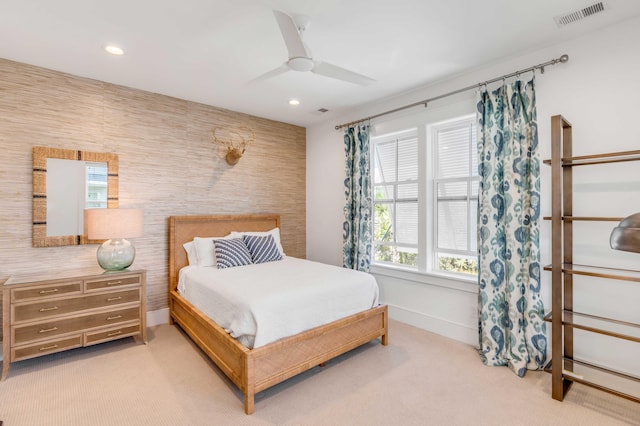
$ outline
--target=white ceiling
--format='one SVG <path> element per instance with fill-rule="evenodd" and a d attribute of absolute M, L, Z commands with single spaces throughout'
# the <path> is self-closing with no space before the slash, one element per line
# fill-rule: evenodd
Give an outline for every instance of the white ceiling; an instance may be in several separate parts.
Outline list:
<path fill-rule="evenodd" d="M 163 94 L 307 127 L 330 117 L 340 122 L 340 112 L 357 105 L 389 97 L 504 58 L 558 43 L 640 14 L 640 0 L 605 0 L 608 10 L 562 28 L 556 26 L 553 17 L 590 6 L 597 0 L 112 0 L 5 0 L 0 2 L 0 57 L 113 83 Z M 273 14 L 272 9 L 311 16 L 311 24 L 304 38 L 317 60 L 325 61 L 374 78 L 377 82 L 364 87 L 313 74 L 290 71 L 269 80 L 247 84 L 251 80 L 287 61 L 287 51 Z M 108 44 L 117 44 L 125 50 L 125 56 L 111 56 L 102 49 Z M 295 96 L 302 104 L 292 108 L 286 101 Z M 320 115 L 318 108 L 325 108 L 330 111 Z"/>

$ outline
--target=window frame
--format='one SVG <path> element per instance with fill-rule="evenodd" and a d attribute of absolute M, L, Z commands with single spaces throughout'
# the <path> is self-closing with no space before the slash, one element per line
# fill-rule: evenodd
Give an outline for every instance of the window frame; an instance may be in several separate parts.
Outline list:
<path fill-rule="evenodd" d="M 418 257 L 417 268 L 391 263 L 371 262 L 371 273 L 398 278 L 418 283 L 427 283 L 454 289 L 475 292 L 477 285 L 477 275 L 442 271 L 434 268 L 434 242 L 431 236 L 435 233 L 434 206 L 434 189 L 432 181 L 433 175 L 433 146 L 428 133 L 428 126 L 459 120 L 465 117 L 475 117 L 476 102 L 475 97 L 467 95 L 449 99 L 438 106 L 429 105 L 429 108 L 412 114 L 403 114 L 377 123 L 371 127 L 371 154 L 373 160 L 375 139 L 401 133 L 408 130 L 417 129 L 418 137 L 418 221 Z M 374 179 L 371 179 L 372 193 L 375 198 Z"/>
<path fill-rule="evenodd" d="M 427 125 L 428 138 L 427 143 L 430 147 L 432 152 L 432 162 L 428 179 L 432 186 L 432 199 L 431 197 L 433 221 L 431 245 L 431 250 L 427 255 L 430 259 L 428 268 L 434 272 L 476 277 L 478 274 L 469 274 L 443 270 L 439 268 L 439 255 L 448 254 L 465 258 L 477 257 L 477 244 L 475 250 L 471 250 L 473 237 L 474 238 L 472 222 L 473 221 L 471 205 L 473 202 L 477 206 L 479 194 L 473 197 L 473 182 L 480 182 L 477 167 L 473 171 L 473 159 L 474 151 L 478 148 L 473 146 L 473 137 L 469 137 L 469 148 L 468 175 L 442 178 L 438 177 L 440 169 L 440 151 L 438 150 L 437 135 L 439 131 L 470 127 L 470 132 L 476 124 L 476 117 L 473 113 L 448 120 L 435 123 L 431 123 Z M 461 250 L 442 248 L 439 243 L 441 239 L 438 230 L 439 209 L 438 183 L 466 182 L 466 195 L 458 201 L 466 201 L 466 211 L 467 245 L 470 250 Z"/>
<path fill-rule="evenodd" d="M 420 165 L 419 160 L 417 165 L 418 173 L 416 179 L 400 181 L 398 180 L 399 162 L 399 140 L 415 139 L 418 151 L 420 148 L 420 142 L 418 129 L 414 127 L 372 138 L 371 149 L 372 178 L 371 180 L 372 192 L 374 228 L 375 228 L 375 208 L 376 204 L 392 204 L 391 227 L 394 231 L 393 241 L 389 242 L 376 240 L 374 231 L 373 245 L 372 249 L 373 263 L 376 255 L 376 247 L 380 245 L 395 248 L 414 249 L 418 254 L 417 258 L 419 259 L 419 245 L 420 239 L 419 234 L 415 244 L 399 242 L 397 240 L 397 228 L 396 224 L 398 204 L 415 204 L 418 217 L 418 232 L 420 235 L 420 190 L 421 186 Z M 395 179 L 392 181 L 377 182 L 375 174 L 377 157 L 375 152 L 376 146 L 384 144 L 390 144 L 395 143 L 395 165 L 394 169 L 396 173 Z M 410 184 L 415 183 L 417 189 L 416 198 L 398 198 L 398 187 L 404 185 Z M 376 186 L 393 186 L 393 194 L 392 198 L 377 199 L 376 194 Z M 420 266 L 403 265 L 398 263 L 385 261 L 376 261 L 375 265 L 382 265 L 406 268 L 410 270 L 417 270 Z"/>

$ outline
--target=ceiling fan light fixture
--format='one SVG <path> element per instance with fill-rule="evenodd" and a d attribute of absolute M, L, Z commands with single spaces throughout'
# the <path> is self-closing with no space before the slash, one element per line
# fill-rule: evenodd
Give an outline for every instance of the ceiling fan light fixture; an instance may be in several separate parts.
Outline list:
<path fill-rule="evenodd" d="M 314 63 L 312 59 L 304 57 L 294 57 L 289 60 L 287 64 L 292 70 L 304 72 L 311 71 L 314 67 Z"/>
<path fill-rule="evenodd" d="M 293 98 L 288 101 L 289 105 L 296 106 L 300 105 L 300 101 L 297 99 Z"/>

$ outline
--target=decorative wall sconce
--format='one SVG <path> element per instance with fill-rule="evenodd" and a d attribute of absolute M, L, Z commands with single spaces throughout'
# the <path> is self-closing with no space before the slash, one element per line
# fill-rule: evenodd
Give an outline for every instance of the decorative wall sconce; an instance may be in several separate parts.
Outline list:
<path fill-rule="evenodd" d="M 226 153 L 225 160 L 230 165 L 235 165 L 243 155 L 246 149 L 255 139 L 255 135 L 251 128 L 245 127 L 240 127 L 237 131 L 218 128 L 213 128 L 213 142 L 226 148 Z"/>
<path fill-rule="evenodd" d="M 610 237 L 610 244 L 612 249 L 634 252 L 640 252 L 640 213 L 635 213 L 623 219 L 613 230 Z"/>

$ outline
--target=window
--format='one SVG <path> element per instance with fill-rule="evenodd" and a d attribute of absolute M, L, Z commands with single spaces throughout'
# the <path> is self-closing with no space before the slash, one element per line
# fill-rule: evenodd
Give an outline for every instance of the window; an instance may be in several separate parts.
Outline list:
<path fill-rule="evenodd" d="M 373 143 L 373 154 L 374 215 L 374 262 L 405 265 L 413 267 L 417 266 L 418 242 L 418 147 L 417 132 L 414 130 L 377 139 Z"/>
<path fill-rule="evenodd" d="M 86 162 L 86 203 L 85 208 L 107 208 L 108 186 L 108 173 L 106 163 L 100 163 Z"/>
<path fill-rule="evenodd" d="M 434 177 L 433 181 L 435 198 L 435 227 L 434 244 L 435 260 L 434 269 L 444 271 L 477 274 L 477 211 L 479 183 L 477 149 L 477 128 L 474 117 L 448 123 L 431 126 L 434 155 Z"/>
<path fill-rule="evenodd" d="M 416 127 L 398 132 L 372 137 L 372 165 L 374 204 L 374 264 L 389 265 L 421 271 L 437 271 L 451 273 L 477 274 L 477 208 L 479 183 L 477 151 L 477 130 L 475 115 L 469 115 L 451 120 L 434 123 L 424 123 L 420 129 Z"/>

